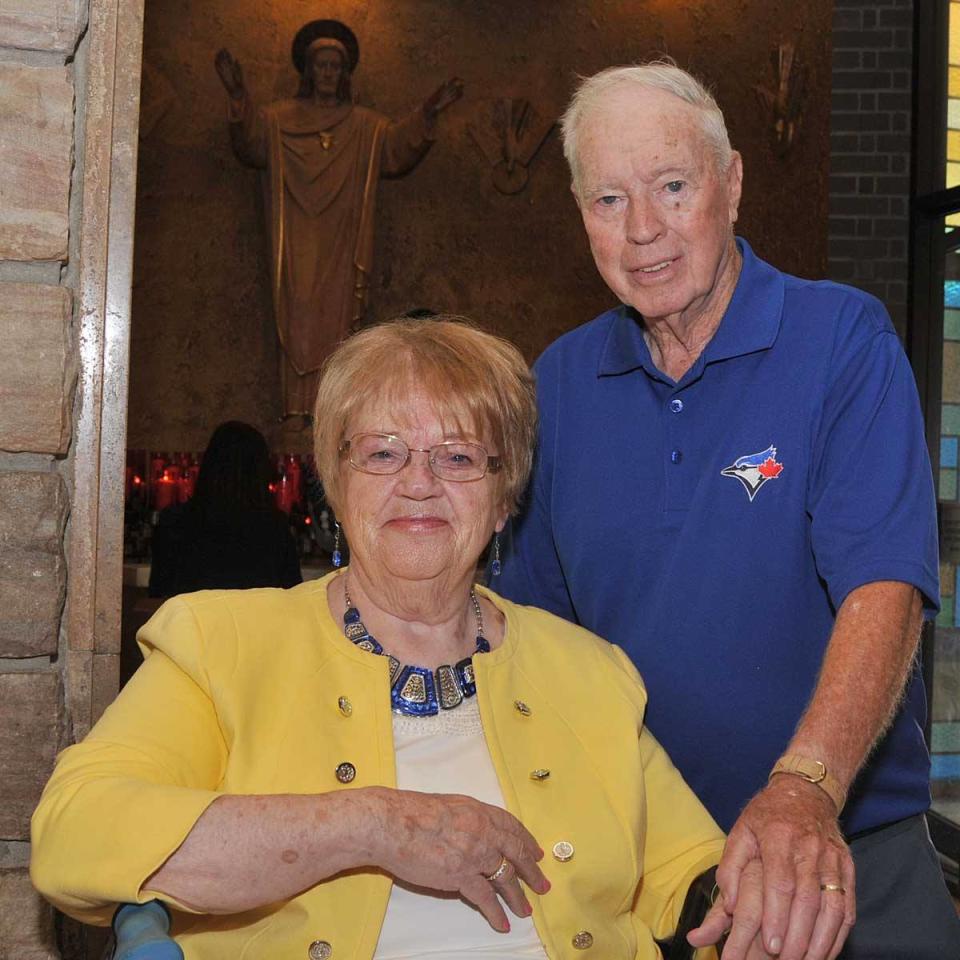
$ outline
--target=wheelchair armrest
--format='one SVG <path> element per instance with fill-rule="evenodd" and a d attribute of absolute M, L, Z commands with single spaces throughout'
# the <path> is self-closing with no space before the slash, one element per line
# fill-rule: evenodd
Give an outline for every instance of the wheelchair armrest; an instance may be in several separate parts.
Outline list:
<path fill-rule="evenodd" d="M 713 866 L 698 876 L 690 885 L 678 920 L 677 928 L 670 940 L 659 943 L 665 960 L 692 960 L 696 950 L 687 943 L 686 936 L 691 930 L 700 925 L 711 905 L 711 897 L 715 884 L 716 867 Z"/>
<path fill-rule="evenodd" d="M 112 960 L 185 960 L 181 949 L 169 935 L 170 917 L 164 905 L 158 899 L 141 904 L 122 904 L 114 914 L 113 927 L 116 943 Z"/>

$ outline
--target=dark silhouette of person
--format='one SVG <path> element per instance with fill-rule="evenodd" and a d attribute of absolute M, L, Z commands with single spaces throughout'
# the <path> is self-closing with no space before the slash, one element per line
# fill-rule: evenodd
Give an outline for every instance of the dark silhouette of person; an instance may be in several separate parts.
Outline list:
<path fill-rule="evenodd" d="M 298 556 L 286 514 L 275 506 L 268 486 L 274 475 L 266 440 L 255 427 L 239 421 L 225 421 L 214 430 L 202 461 L 193 498 L 185 503 L 161 510 L 154 536 L 149 589 L 150 597 L 165 597 L 205 589 L 241 589 L 257 587 L 291 587 L 302 581 Z"/>

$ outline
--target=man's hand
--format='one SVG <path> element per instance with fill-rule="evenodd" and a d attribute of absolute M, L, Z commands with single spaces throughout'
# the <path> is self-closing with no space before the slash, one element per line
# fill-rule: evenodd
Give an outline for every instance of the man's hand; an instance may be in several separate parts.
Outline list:
<path fill-rule="evenodd" d="M 222 48 L 215 56 L 215 67 L 219 77 L 225 88 L 232 99 L 241 99 L 244 93 L 244 81 L 242 68 L 240 64 L 226 48 Z"/>
<path fill-rule="evenodd" d="M 853 862 L 837 823 L 837 812 L 831 799 L 818 787 L 792 775 L 778 775 L 750 801 L 730 833 L 716 876 L 726 912 L 733 917 L 733 929 L 723 956 L 724 960 L 740 960 L 758 928 L 767 952 L 779 956 L 780 960 L 831 960 L 838 955 L 855 920 L 855 874 Z M 757 914 L 753 896 L 748 910 L 741 910 L 739 902 L 746 878 L 758 860 L 762 870 L 762 908 Z M 738 931 L 738 915 L 744 918 Z"/>
<path fill-rule="evenodd" d="M 454 77 L 447 80 L 437 88 L 423 104 L 423 113 L 428 123 L 432 124 L 438 114 L 462 97 L 464 84 L 462 79 Z"/>
<path fill-rule="evenodd" d="M 751 860 L 744 869 L 740 877 L 739 893 L 735 912 L 728 912 L 723 896 L 718 896 L 700 926 L 689 932 L 687 939 L 691 945 L 698 948 L 718 943 L 725 932 L 731 931 L 721 957 L 743 957 L 747 960 L 768 960 L 772 956 L 764 950 L 759 932 L 763 906 L 762 881 L 762 869 L 759 860 Z"/>

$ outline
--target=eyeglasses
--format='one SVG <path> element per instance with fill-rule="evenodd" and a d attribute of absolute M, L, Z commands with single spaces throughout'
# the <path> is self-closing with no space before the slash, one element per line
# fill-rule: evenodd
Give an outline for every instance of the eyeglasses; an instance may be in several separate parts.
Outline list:
<path fill-rule="evenodd" d="M 389 475 L 398 473 L 409 461 L 413 452 L 424 452 L 428 454 L 428 463 L 432 473 L 440 479 L 461 482 L 479 480 L 488 473 L 498 473 L 502 467 L 501 457 L 489 456 L 486 449 L 478 444 L 456 441 L 445 441 L 426 448 L 409 448 L 405 442 L 395 435 L 368 433 L 361 433 L 341 442 L 338 449 L 340 456 L 347 456 L 351 466 L 359 471 L 376 475 Z"/>

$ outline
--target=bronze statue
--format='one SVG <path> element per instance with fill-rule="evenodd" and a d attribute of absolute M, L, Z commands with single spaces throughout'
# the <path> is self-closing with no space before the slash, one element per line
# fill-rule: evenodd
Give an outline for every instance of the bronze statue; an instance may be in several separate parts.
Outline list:
<path fill-rule="evenodd" d="M 269 225 L 273 306 L 281 345 L 284 416 L 311 415 L 319 366 L 340 340 L 362 319 L 372 262 L 375 201 L 379 177 L 404 175 L 416 166 L 432 145 L 436 115 L 461 97 L 463 82 L 454 77 L 444 83 L 408 117 L 396 123 L 374 110 L 352 103 L 349 81 L 360 56 L 354 32 L 337 20 L 314 20 L 301 27 L 292 44 L 292 60 L 301 77 L 298 95 L 256 110 L 246 89 L 240 64 L 225 48 L 216 54 L 215 67 L 229 95 L 230 136 L 234 152 L 243 163 L 267 170 L 266 221 Z"/>

